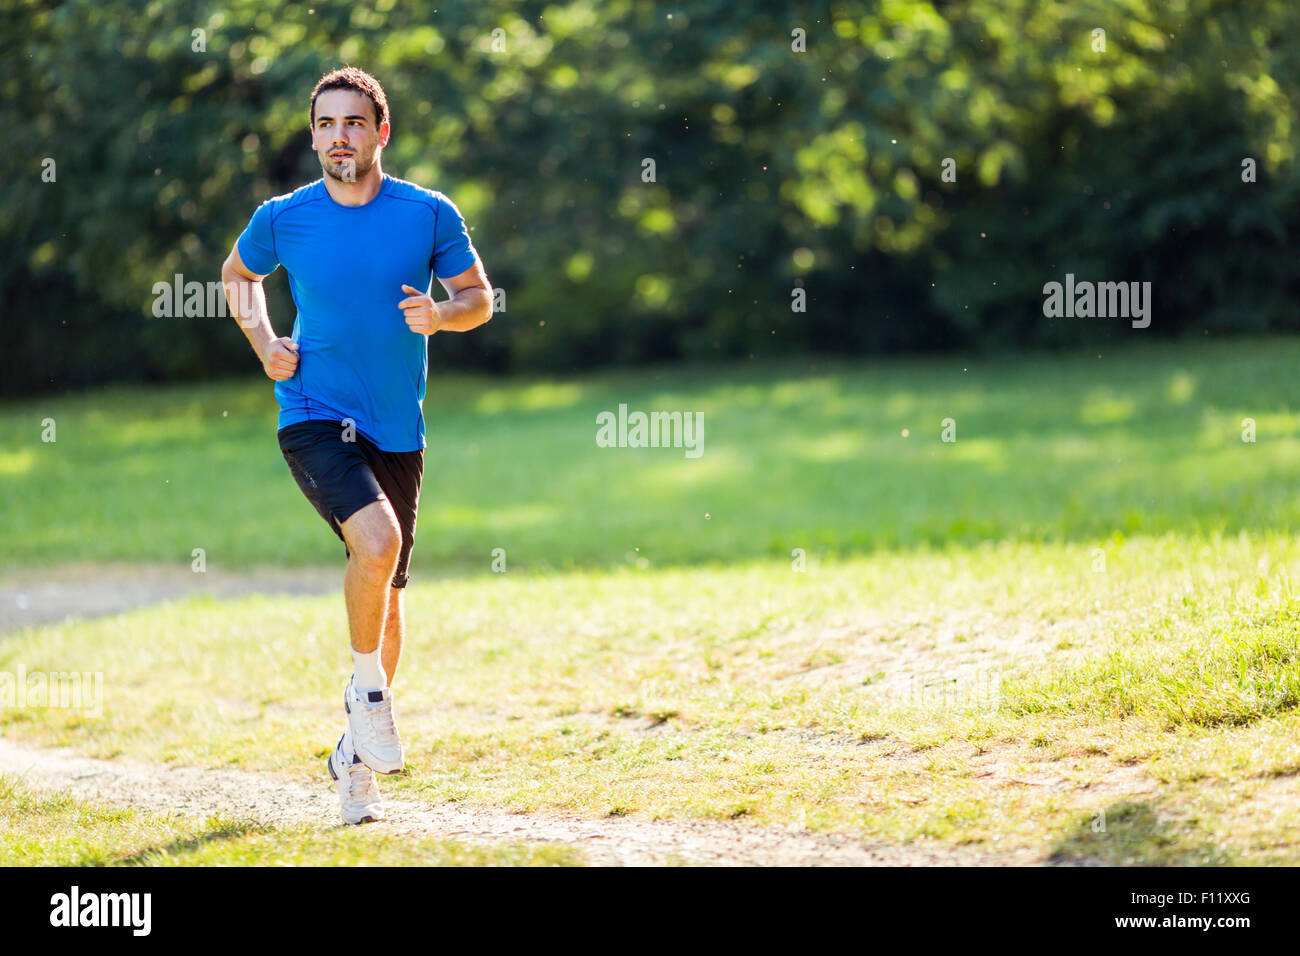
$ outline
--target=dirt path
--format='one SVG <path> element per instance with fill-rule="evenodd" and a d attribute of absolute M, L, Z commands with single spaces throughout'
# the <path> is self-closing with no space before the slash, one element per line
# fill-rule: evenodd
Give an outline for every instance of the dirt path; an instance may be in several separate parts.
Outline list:
<path fill-rule="evenodd" d="M 846 837 L 710 821 L 640 821 L 628 818 L 585 819 L 524 814 L 452 804 L 436 806 L 409 801 L 387 801 L 388 820 L 364 826 L 367 832 L 413 833 L 475 844 L 522 841 L 562 844 L 578 850 L 588 864 L 602 866 L 684 864 L 750 866 L 912 866 L 1021 865 L 1039 862 L 1029 855 L 994 854 L 963 847 L 869 844 Z M 215 815 L 279 826 L 307 823 L 326 828 L 340 826 L 336 796 L 324 773 L 319 788 L 245 771 L 158 766 L 132 760 L 105 760 L 79 756 L 66 749 L 35 748 L 0 739 L 0 772 L 19 776 L 32 788 L 70 792 L 78 797 L 152 811 L 204 817 Z"/>
<path fill-rule="evenodd" d="M 1030 864 L 1040 862 L 1030 854 L 995 854 L 959 846 L 867 844 L 847 837 L 713 821 L 641 821 L 634 818 L 583 818 L 512 813 L 496 809 L 452 804 L 437 806 L 408 801 L 387 801 L 388 819 L 367 829 L 451 838 L 468 843 L 527 841 L 562 844 L 577 849 L 591 865 L 660 865 L 677 862 L 699 865 L 764 865 L 929 866 Z M 336 794 L 323 772 L 319 787 L 246 771 L 159 766 L 128 759 L 107 760 L 82 757 L 69 750 L 31 747 L 0 738 L 0 772 L 19 776 L 34 788 L 69 792 L 84 799 L 199 817 L 217 815 L 279 826 L 307 823 L 325 828 L 340 826 Z M 0 634 L 27 626 L 105 615 L 196 593 L 224 597 L 255 593 L 328 593 L 341 588 L 341 568 L 231 572 L 213 569 L 198 575 L 185 565 L 71 564 L 49 569 L 8 570 L 0 576 Z"/>
<path fill-rule="evenodd" d="M 318 594 L 342 591 L 343 567 L 341 560 L 338 567 L 260 570 L 235 573 L 210 566 L 203 574 L 194 572 L 188 563 L 172 565 L 117 563 L 98 564 L 76 563 L 49 568 L 7 569 L 0 574 L 0 634 L 25 627 L 59 622 L 69 618 L 88 618 L 113 614 L 164 601 L 203 593 L 223 598 L 253 593 Z"/>

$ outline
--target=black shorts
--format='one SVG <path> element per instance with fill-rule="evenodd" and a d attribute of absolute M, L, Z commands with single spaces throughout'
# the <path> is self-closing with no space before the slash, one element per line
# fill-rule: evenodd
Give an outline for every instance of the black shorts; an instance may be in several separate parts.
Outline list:
<path fill-rule="evenodd" d="M 423 450 L 404 452 L 385 452 L 352 428 L 353 441 L 344 441 L 344 422 L 314 420 L 289 425 L 279 430 L 277 435 L 282 453 L 297 483 L 309 501 L 345 544 L 345 555 L 350 556 L 340 525 L 362 508 L 378 500 L 388 500 L 400 525 L 402 537 L 400 554 L 391 587 L 404 588 L 409 580 L 408 568 L 415 535 L 419 492 L 423 471 Z"/>

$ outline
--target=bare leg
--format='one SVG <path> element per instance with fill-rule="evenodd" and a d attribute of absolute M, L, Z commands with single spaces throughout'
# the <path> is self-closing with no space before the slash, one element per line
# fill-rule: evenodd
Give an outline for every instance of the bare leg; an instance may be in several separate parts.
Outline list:
<path fill-rule="evenodd" d="M 352 648 L 361 653 L 370 653 L 379 648 L 384 634 L 390 586 L 400 552 L 401 531 L 388 500 L 378 500 L 359 510 L 340 526 L 350 553 L 345 579 L 345 599 L 347 607 Z"/>
<path fill-rule="evenodd" d="M 404 588 L 390 588 L 381 657 L 382 665 L 387 676 L 390 688 L 401 655 L 404 635 L 404 607 L 403 602 Z"/>

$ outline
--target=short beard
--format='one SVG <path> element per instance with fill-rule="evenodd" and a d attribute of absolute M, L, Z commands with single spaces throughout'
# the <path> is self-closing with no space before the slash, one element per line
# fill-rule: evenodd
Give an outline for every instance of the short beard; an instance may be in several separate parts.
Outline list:
<path fill-rule="evenodd" d="M 334 172 L 335 162 L 327 156 L 322 166 L 324 173 L 339 182 L 356 182 L 365 176 L 374 166 L 374 157 L 363 167 L 360 163 L 356 163 L 354 169 L 354 177 L 346 178 L 347 167 L 346 163 L 339 163 L 340 172 Z M 355 156 L 351 159 L 356 160 Z"/>

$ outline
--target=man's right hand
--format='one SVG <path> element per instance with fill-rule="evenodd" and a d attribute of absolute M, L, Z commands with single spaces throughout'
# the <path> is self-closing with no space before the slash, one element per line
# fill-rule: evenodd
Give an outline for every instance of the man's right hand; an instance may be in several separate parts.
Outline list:
<path fill-rule="evenodd" d="M 287 337 L 279 337 L 268 342 L 262 352 L 262 363 L 267 376 L 274 381 L 288 380 L 296 374 L 299 358 L 297 351 L 299 345 Z"/>

